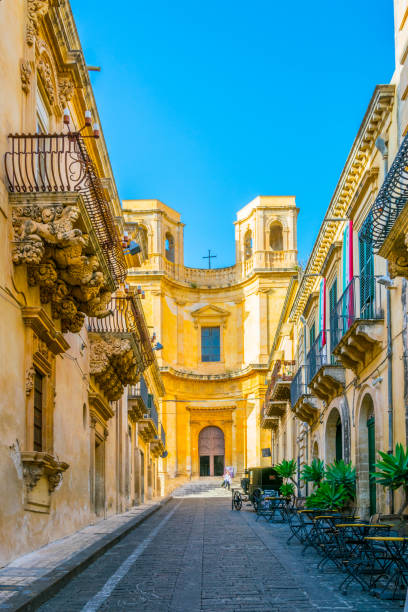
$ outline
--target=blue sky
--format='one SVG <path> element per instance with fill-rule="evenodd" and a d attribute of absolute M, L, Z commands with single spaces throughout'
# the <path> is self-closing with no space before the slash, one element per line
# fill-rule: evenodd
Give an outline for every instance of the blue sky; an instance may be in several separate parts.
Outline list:
<path fill-rule="evenodd" d="M 300 212 L 298 220 L 299 261 L 306 262 L 324 214 L 376 83 L 389 83 L 394 67 L 392 0 L 316 0 L 312 2 L 267 0 L 145 1 L 70 0 L 88 64 L 101 65 L 101 73 L 90 73 L 121 199 L 158 198 L 181 213 L 185 228 L 185 265 L 205 268 L 203 257 L 210 247 L 217 256 L 213 266 L 233 265 L 235 257 L 233 222 L 237 211 L 257 195 L 296 195 Z"/>

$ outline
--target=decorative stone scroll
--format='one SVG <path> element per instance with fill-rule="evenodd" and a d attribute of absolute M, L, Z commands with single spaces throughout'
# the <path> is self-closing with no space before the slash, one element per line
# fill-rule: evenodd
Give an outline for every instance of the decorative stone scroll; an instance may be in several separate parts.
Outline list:
<path fill-rule="evenodd" d="M 41 18 L 45 16 L 48 11 L 49 7 L 49 0 L 27 0 L 27 17 L 28 17 L 26 29 L 26 40 L 28 45 L 31 46 L 33 45 L 37 36 L 39 32 L 39 25 Z"/>
<path fill-rule="evenodd" d="M 79 332 L 83 324 L 85 315 L 102 318 L 112 313 L 107 307 L 111 297 L 105 276 L 101 268 L 99 259 L 92 247 L 89 236 L 76 226 L 79 222 L 81 213 L 78 205 L 50 204 L 36 204 L 13 205 L 13 219 L 14 237 L 13 260 L 14 265 L 27 264 L 28 284 L 32 286 L 39 286 L 41 303 L 50 303 L 53 318 L 61 320 L 62 331 Z"/>
<path fill-rule="evenodd" d="M 100 333 L 90 333 L 89 338 L 91 343 L 90 366 L 90 372 L 94 377 L 99 386 L 110 401 L 118 400 L 122 396 L 124 385 L 136 384 L 139 374 L 137 364 L 137 359 L 129 340 L 120 338 L 110 333 L 98 334 Z"/>
<path fill-rule="evenodd" d="M 32 72 L 31 63 L 27 60 L 21 60 L 20 64 L 20 68 L 21 86 L 24 93 L 28 94 L 30 90 L 30 85 Z"/>

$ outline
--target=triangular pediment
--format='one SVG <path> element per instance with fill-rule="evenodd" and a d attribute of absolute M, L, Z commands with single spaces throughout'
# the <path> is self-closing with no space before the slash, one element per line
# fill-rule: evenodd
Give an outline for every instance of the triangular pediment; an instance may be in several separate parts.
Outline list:
<path fill-rule="evenodd" d="M 195 321 L 195 325 L 202 324 L 209 324 L 214 325 L 221 324 L 225 326 L 227 318 L 230 314 L 230 312 L 221 308 L 217 306 L 208 304 L 202 307 L 191 312 L 191 314 Z"/>
<path fill-rule="evenodd" d="M 231 313 L 223 309 L 214 305 L 206 305 L 191 312 L 193 317 L 210 316 L 227 317 Z"/>

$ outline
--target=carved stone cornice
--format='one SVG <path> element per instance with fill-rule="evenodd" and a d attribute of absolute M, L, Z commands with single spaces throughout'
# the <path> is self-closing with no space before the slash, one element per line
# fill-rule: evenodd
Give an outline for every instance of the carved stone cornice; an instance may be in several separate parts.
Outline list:
<path fill-rule="evenodd" d="M 130 384 L 135 384 L 138 379 L 137 359 L 132 348 L 130 341 L 119 337 L 112 333 L 89 333 L 90 345 L 90 372 L 93 376 L 107 398 L 112 401 L 120 398 L 123 393 L 124 386 Z"/>
<path fill-rule="evenodd" d="M 88 390 L 88 398 L 90 409 L 90 417 L 96 422 L 95 417 L 99 416 L 103 421 L 107 421 L 114 416 L 114 412 L 111 407 L 109 403 L 98 393 L 92 390 Z"/>
<path fill-rule="evenodd" d="M 44 476 L 48 479 L 48 490 L 51 494 L 62 480 L 62 473 L 68 469 L 69 464 L 57 460 L 51 455 L 43 452 L 29 451 L 22 451 L 20 455 L 23 466 L 23 476 L 27 492 L 30 492 L 37 484 L 40 478 Z"/>
<path fill-rule="evenodd" d="M 62 333 L 56 330 L 54 324 L 43 309 L 39 307 L 24 307 L 22 310 L 22 317 L 26 326 L 31 327 L 38 338 L 40 338 L 54 355 L 66 352 L 70 346 L 69 344 L 62 334 Z"/>

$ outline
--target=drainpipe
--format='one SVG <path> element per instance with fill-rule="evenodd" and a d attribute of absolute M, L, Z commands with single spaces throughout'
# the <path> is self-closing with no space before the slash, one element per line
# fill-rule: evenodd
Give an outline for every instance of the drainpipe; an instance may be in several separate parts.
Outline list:
<path fill-rule="evenodd" d="M 393 433 L 393 378 L 392 355 L 392 331 L 391 298 L 390 289 L 392 285 L 386 286 L 387 331 L 387 373 L 388 377 L 387 381 L 388 385 L 388 454 L 392 455 L 394 446 Z M 377 138 L 375 143 L 376 147 L 380 152 L 383 158 L 384 180 L 388 172 L 388 144 L 384 137 L 381 136 Z M 394 514 L 394 494 L 391 490 L 390 506 L 391 514 Z M 388 259 L 386 262 L 386 277 L 388 278 L 389 274 L 388 265 Z"/>
<path fill-rule="evenodd" d="M 300 320 L 303 326 L 303 347 L 304 353 L 303 360 L 303 364 L 305 368 L 305 381 L 306 379 L 306 354 L 307 342 L 306 335 L 307 325 L 305 317 L 302 315 L 300 315 Z M 308 464 L 309 453 L 308 452 L 308 434 L 309 426 L 310 425 L 306 424 L 305 440 L 306 452 L 306 464 Z M 308 494 L 308 484 L 306 481 L 305 487 L 306 497 Z"/>

